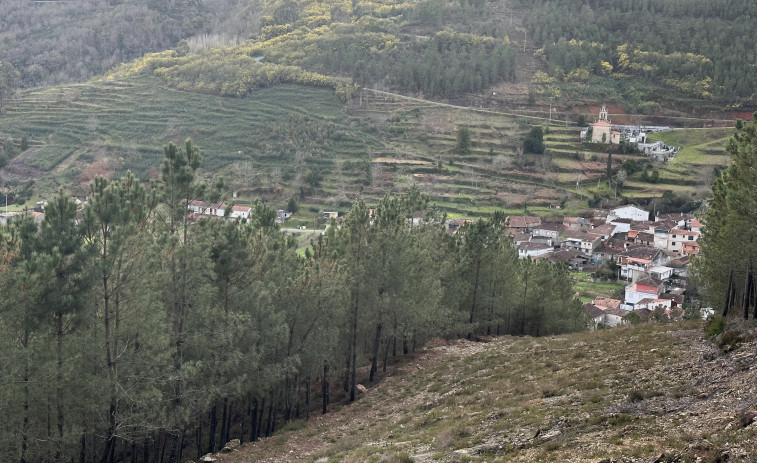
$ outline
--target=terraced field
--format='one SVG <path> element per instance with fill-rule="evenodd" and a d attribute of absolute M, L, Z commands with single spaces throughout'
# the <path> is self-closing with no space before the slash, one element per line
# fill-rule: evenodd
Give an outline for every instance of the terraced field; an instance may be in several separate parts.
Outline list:
<path fill-rule="evenodd" d="M 181 143 L 190 136 L 203 153 L 203 176 L 209 179 L 223 177 L 228 192 L 238 191 L 243 201 L 261 197 L 281 207 L 293 196 L 315 211 L 321 208 L 346 210 L 357 196 L 373 202 L 388 192 L 399 192 L 414 184 L 430 195 L 434 204 L 451 216 L 484 216 L 498 209 L 511 213 L 558 214 L 582 211 L 595 193 L 608 194 L 604 180 L 607 154 L 596 146 L 580 144 L 575 127 L 551 125 L 545 132 L 546 155 L 522 154 L 522 139 L 535 123 L 546 126 L 547 121 L 536 116 L 462 107 L 369 91 L 345 107 L 330 90 L 291 85 L 259 90 L 241 99 L 194 94 L 168 89 L 149 76 L 126 80 L 102 81 L 24 91 L 0 122 L 0 139 L 28 139 L 30 148 L 16 157 L 0 175 L 3 179 L 21 182 L 26 178 L 36 181 L 34 195 L 47 196 L 62 185 L 79 195 L 87 194 L 87 184 L 97 175 L 119 176 L 128 169 L 144 180 L 157 177 L 162 160 L 162 147 L 171 141 Z M 728 163 L 722 147 L 732 131 L 727 129 L 685 129 L 658 135 L 664 142 L 684 147 L 675 159 L 664 165 L 648 165 L 659 172 L 659 183 L 642 182 L 640 171 L 628 177 L 619 194 L 644 202 L 670 190 L 685 196 L 706 195 L 716 169 Z M 456 132 L 461 126 L 469 129 L 472 147 L 465 153 L 456 152 Z M 613 154 L 613 166 L 617 168 L 628 158 L 646 166 L 648 158 Z"/>

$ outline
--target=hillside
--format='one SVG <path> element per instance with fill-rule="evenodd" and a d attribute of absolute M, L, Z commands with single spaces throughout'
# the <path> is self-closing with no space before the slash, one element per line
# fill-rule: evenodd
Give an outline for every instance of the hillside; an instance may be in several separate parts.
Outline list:
<path fill-rule="evenodd" d="M 148 52 L 155 52 L 175 47 L 181 40 L 187 40 L 186 45 L 195 48 L 210 44 L 237 43 L 246 38 L 255 27 L 254 17 L 244 11 L 249 2 L 242 0 L 190 0 L 186 1 L 164 0 L 82 0 L 71 1 L 20 0 L 0 3 L 0 60 L 13 64 L 20 73 L 22 87 L 28 87 L 85 81 L 106 71 L 117 64 L 134 59 Z"/>
<path fill-rule="evenodd" d="M 713 30 L 742 30 L 752 5 L 704 6 L 711 20 L 702 20 L 694 1 L 680 5 L 680 18 L 668 22 L 673 7 L 662 1 L 630 2 L 613 9 L 604 2 L 581 1 L 569 7 L 559 2 L 399 0 L 300 2 L 129 0 L 106 2 L 90 0 L 76 4 L 36 2 L 31 10 L 5 5 L 3 42 L 11 44 L 0 57 L 20 69 L 22 89 L 0 120 L 0 161 L 9 163 L 0 173 L 13 203 L 48 197 L 61 185 L 73 194 L 84 195 L 94 175 L 117 176 L 130 169 L 143 181 L 155 176 L 164 144 L 190 137 L 207 155 L 204 177 L 223 180 L 228 192 L 237 191 L 245 201 L 260 197 L 283 206 L 291 197 L 311 206 L 311 214 L 325 208 L 344 211 L 357 196 L 374 202 L 388 192 L 401 192 L 414 184 L 430 195 L 435 206 L 453 216 L 485 216 L 497 209 L 541 214 L 578 213 L 590 205 L 627 200 L 658 209 L 692 209 L 709 194 L 710 184 L 728 160 L 722 148 L 735 118 L 752 103 L 743 79 L 732 78 L 750 60 L 733 60 L 744 52 L 737 41 L 725 45 L 725 53 L 713 52 Z M 612 168 L 619 174 L 610 187 L 599 179 L 606 173 L 607 148 L 578 144 L 574 121 L 594 119 L 598 102 L 609 103 L 614 122 L 650 123 L 695 129 L 664 135 L 667 142 L 685 147 L 678 158 L 663 166 L 623 153 L 613 153 Z M 545 155 L 522 154 L 522 140 L 533 125 L 548 125 Z M 655 28 L 624 27 L 609 35 L 597 27 L 624 23 L 637 14 Z M 556 18 L 572 17 L 565 9 L 578 8 L 582 14 L 570 30 L 555 24 Z M 462 128 L 470 130 L 471 148 L 458 153 L 455 133 Z M 696 39 L 689 44 L 679 40 L 689 19 L 698 27 Z M 88 78 L 105 72 L 105 79 L 52 87 L 32 86 Z M 120 22 L 107 35 L 108 17 Z M 143 19 L 137 27 L 126 30 L 138 15 Z M 45 55 L 41 43 L 52 47 Z"/>
<path fill-rule="evenodd" d="M 548 155 L 522 154 L 522 138 L 533 125 L 546 125 L 548 113 L 463 107 L 367 90 L 345 107 L 329 89 L 290 84 L 255 90 L 244 98 L 219 97 L 169 89 L 154 77 L 142 76 L 21 91 L 0 121 L 0 138 L 9 149 L 3 153 L 8 165 L 0 171 L 12 201 L 17 195 L 21 201 L 50 196 L 61 185 L 73 194 L 84 195 L 94 175 L 119 176 L 129 169 L 144 181 L 155 177 L 165 144 L 191 137 L 206 155 L 202 174 L 209 180 L 223 178 L 227 191 L 237 191 L 246 201 L 259 197 L 283 205 L 292 197 L 312 207 L 345 210 L 358 195 L 374 202 L 388 192 L 400 193 L 413 184 L 430 195 L 434 205 L 452 215 L 482 216 L 499 209 L 515 213 L 526 207 L 538 214 L 554 214 L 556 204 L 573 212 L 583 210 L 593 195 L 611 195 L 598 179 L 606 173 L 606 151 L 577 142 L 576 129 L 555 118 L 545 138 Z M 628 158 L 639 164 L 639 171 L 629 173 L 621 194 L 641 203 L 661 196 L 666 189 L 693 200 L 707 195 L 716 169 L 728 163 L 723 147 L 731 129 L 686 129 L 664 135 L 667 142 L 685 146 L 677 158 L 665 165 L 653 165 L 643 156 L 613 155 L 614 168 L 619 169 Z M 463 126 L 470 131 L 471 147 L 467 153 L 456 152 L 456 131 Z M 642 181 L 642 167 L 660 171 L 657 184 Z M 26 139 L 28 150 L 21 151 L 22 140 Z"/>
<path fill-rule="evenodd" d="M 396 366 L 387 377 L 369 388 L 356 403 L 336 408 L 325 415 L 313 414 L 308 422 L 294 422 L 273 437 L 245 445 L 235 452 L 217 454 L 218 461 L 229 463 L 310 461 L 321 462 L 546 461 L 644 462 L 701 461 L 750 461 L 757 450 L 757 428 L 751 423 L 757 411 L 754 340 L 725 355 L 703 337 L 701 325 L 650 325 L 545 338 L 495 338 L 479 342 L 461 341 L 431 345 L 418 356 Z"/>

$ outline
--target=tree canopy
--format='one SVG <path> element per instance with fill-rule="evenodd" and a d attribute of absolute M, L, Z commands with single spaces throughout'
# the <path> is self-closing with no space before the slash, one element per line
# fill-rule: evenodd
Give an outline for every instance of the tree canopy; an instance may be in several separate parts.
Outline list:
<path fill-rule="evenodd" d="M 431 338 L 507 334 L 536 336 L 585 329 L 586 321 L 565 268 L 544 261 L 518 260 L 514 247 L 502 232 L 503 214 L 462 227 L 454 237 L 445 232 L 427 196 L 414 187 L 399 196 L 387 195 L 372 208 L 358 200 L 339 227 L 331 227 L 302 254 L 296 248 L 296 241 L 279 230 L 273 209 L 256 200 L 250 221 L 225 218 L 191 220 L 187 206 L 213 193 L 196 178 L 202 159 L 199 149 L 188 140 L 183 146 L 166 145 L 160 181 L 145 188 L 130 173 L 114 181 L 98 177 L 91 186 L 89 201 L 82 211 L 62 192 L 49 204 L 40 227 L 26 214 L 0 231 L 0 326 L 5 334 L 0 341 L 0 453 L 25 461 L 186 461 L 217 450 L 230 439 L 252 440 L 267 436 L 287 422 L 319 409 L 326 412 L 332 400 L 354 400 L 357 381 L 374 381 L 386 371 L 389 359 L 419 349 Z M 370 366 L 365 379 L 358 376 L 361 366 Z"/>
<path fill-rule="evenodd" d="M 705 226 L 700 241 L 701 256 L 695 261 L 696 273 L 703 293 L 710 303 L 720 307 L 726 315 L 731 308 L 742 306 L 746 318 L 749 308 L 755 306 L 754 295 L 754 266 L 757 261 L 757 197 L 757 125 L 754 121 L 746 123 L 737 122 L 737 131 L 725 147 L 731 156 L 731 164 L 713 184 L 713 196 L 703 220 Z"/>
<path fill-rule="evenodd" d="M 544 132 L 542 126 L 534 126 L 527 135 L 523 142 L 523 149 L 525 153 L 540 154 L 544 153 L 545 147 L 543 138 Z"/>

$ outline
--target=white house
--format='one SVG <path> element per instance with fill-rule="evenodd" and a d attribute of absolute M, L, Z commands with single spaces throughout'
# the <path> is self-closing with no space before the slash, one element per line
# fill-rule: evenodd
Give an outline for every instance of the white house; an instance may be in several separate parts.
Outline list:
<path fill-rule="evenodd" d="M 193 200 L 189 202 L 188 208 L 192 213 L 196 215 L 200 215 L 204 214 L 206 209 L 208 205 L 205 201 L 199 200 Z"/>
<path fill-rule="evenodd" d="M 656 266 L 649 268 L 648 272 L 654 279 L 658 280 L 663 281 L 667 280 L 672 277 L 673 273 L 675 269 L 671 267 L 663 266 Z"/>
<path fill-rule="evenodd" d="M 653 312 L 657 307 L 661 306 L 667 311 L 672 310 L 672 300 L 668 299 L 662 299 L 646 298 L 637 302 L 634 306 L 634 310 L 637 310 L 645 308 Z"/>
<path fill-rule="evenodd" d="M 627 205 L 611 209 L 608 215 L 607 221 L 610 222 L 614 219 L 619 218 L 626 219 L 630 219 L 637 222 L 645 221 L 649 221 L 649 212 L 643 209 L 631 205 Z"/>
<path fill-rule="evenodd" d="M 679 229 L 670 229 L 667 249 L 673 252 L 680 253 L 684 252 L 685 245 L 696 243 L 700 234 L 698 231 L 694 231 Z"/>
<path fill-rule="evenodd" d="M 519 258 L 532 257 L 536 257 L 544 255 L 550 253 L 555 249 L 551 246 L 546 244 L 531 242 L 523 242 L 518 245 L 518 250 Z"/>
<path fill-rule="evenodd" d="M 626 311 L 615 308 L 604 309 L 593 304 L 584 304 L 584 309 L 588 315 L 593 321 L 591 328 L 594 328 L 599 325 L 603 325 L 612 327 L 624 324 L 623 318 L 627 313 Z"/>
<path fill-rule="evenodd" d="M 664 253 L 657 249 L 644 246 L 630 247 L 616 256 L 616 262 L 621 268 L 620 276 L 628 280 L 633 281 L 641 277 L 654 267 L 663 265 L 669 262 L 669 257 Z"/>
<path fill-rule="evenodd" d="M 602 237 L 598 235 L 593 235 L 586 233 L 569 230 L 564 230 L 563 247 L 570 249 L 576 249 L 588 255 L 592 255 L 594 251 L 599 247 L 602 241 Z"/>
<path fill-rule="evenodd" d="M 651 278 L 644 278 L 626 287 L 625 290 L 624 307 L 633 307 L 635 304 L 644 299 L 657 299 L 662 289 L 662 284 L 658 281 L 656 281 Z"/>
<path fill-rule="evenodd" d="M 239 218 L 247 220 L 250 220 L 252 211 L 252 207 L 248 206 L 242 206 L 234 205 L 230 214 L 230 218 Z"/>
<path fill-rule="evenodd" d="M 620 218 L 614 218 L 607 223 L 615 226 L 614 234 L 621 233 L 628 233 L 631 229 L 631 223 L 634 222 L 630 219 Z"/>
<path fill-rule="evenodd" d="M 563 229 L 563 225 L 559 223 L 543 223 L 536 227 L 531 230 L 531 234 L 533 237 L 548 238 L 554 243 L 559 243 L 559 234 Z"/>
<path fill-rule="evenodd" d="M 215 216 L 218 217 L 222 217 L 225 215 L 225 211 L 227 207 L 225 203 L 212 203 L 207 205 L 207 207 L 205 211 L 205 215 Z"/>
<path fill-rule="evenodd" d="M 616 226 L 611 223 L 606 223 L 599 226 L 592 228 L 586 232 L 591 235 L 600 236 L 604 242 L 616 233 Z"/>

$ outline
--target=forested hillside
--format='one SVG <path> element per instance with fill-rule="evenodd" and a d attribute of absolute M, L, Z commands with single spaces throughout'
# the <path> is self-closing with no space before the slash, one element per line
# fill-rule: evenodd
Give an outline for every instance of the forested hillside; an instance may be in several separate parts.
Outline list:
<path fill-rule="evenodd" d="M 204 41 L 212 43 L 234 43 L 247 38 L 255 25 L 255 9 L 246 10 L 250 3 L 243 0 L 97 0 L 51 1 L 21 0 L 0 3 L 0 60 L 12 63 L 20 72 L 23 86 L 49 85 L 63 82 L 82 81 L 103 73 L 116 64 L 134 59 L 148 52 L 155 52 L 175 47 L 181 39 L 188 39 L 198 46 Z"/>
<path fill-rule="evenodd" d="M 261 5 L 260 35 L 240 46 L 187 54 L 183 49 L 154 54 L 116 70 L 114 74 L 123 76 L 139 72 L 151 72 L 163 78 L 169 85 L 185 90 L 241 97 L 253 89 L 288 82 L 334 87 L 343 98 L 351 97 L 358 87 L 386 86 L 410 93 L 419 92 L 432 97 L 451 97 L 468 92 L 480 92 L 495 83 L 514 79 L 516 51 L 504 32 L 486 20 L 468 28 L 472 32 L 463 32 L 443 27 L 457 17 L 479 18 L 495 13 L 498 4 L 484 2 L 455 4 L 432 2 L 402 3 L 392 0 L 377 2 L 349 3 L 337 0 L 325 2 L 274 2 Z"/>
<path fill-rule="evenodd" d="M 0 327 L 5 335 L 0 342 L 0 454 L 24 461 L 179 461 L 212 450 L 233 437 L 248 441 L 273 432 L 290 420 L 327 407 L 331 397 L 355 400 L 357 367 L 369 366 L 371 382 L 386 369 L 388 359 L 416 349 L 433 337 L 472 337 L 490 334 L 544 335 L 584 329 L 586 323 L 567 271 L 546 261 L 521 260 L 502 232 L 503 214 L 469 225 L 452 238 L 438 224 L 425 196 L 413 188 L 400 197 L 386 196 L 371 212 L 363 202 L 356 203 L 339 228 L 333 227 L 300 257 L 292 240 L 277 229 L 274 211 L 258 201 L 248 224 L 219 218 L 190 223 L 186 210 L 191 199 L 219 200 L 221 191 L 194 180 L 203 155 L 188 141 L 184 148 L 167 145 L 159 182 L 147 191 L 131 174 L 113 183 L 99 177 L 92 183 L 90 200 L 82 212 L 62 193 L 49 203 L 40 228 L 28 214 L 0 231 Z"/>
<path fill-rule="evenodd" d="M 747 102 L 751 105 L 757 104 L 757 75 L 755 71 L 756 53 L 754 44 L 757 40 L 753 17 L 757 16 L 757 3 L 748 0 L 717 2 L 705 0 L 634 0 L 622 1 L 606 0 L 546 1 L 513 0 L 538 48 L 537 55 L 544 59 L 550 76 L 558 82 L 585 81 L 591 76 L 634 77 L 673 91 L 681 95 L 701 100 L 714 100 L 722 103 Z M 648 102 L 670 98 L 657 90 L 644 96 Z"/>
<path fill-rule="evenodd" d="M 751 19 L 757 14 L 755 3 L 745 0 L 735 2 L 636 0 L 618 2 L 607 0 L 554 1 L 496 0 L 341 1 L 279 0 L 194 1 L 150 0 L 42 2 L 30 1 L 0 5 L 0 61 L 10 62 L 20 71 L 22 86 L 85 80 L 150 52 L 162 52 L 128 67 L 130 71 L 155 72 L 174 87 L 206 93 L 240 96 L 254 88 L 288 82 L 337 87 L 345 98 L 355 91 L 351 86 L 377 86 L 441 99 L 485 92 L 499 84 L 518 80 L 530 86 L 532 96 L 621 100 L 635 110 L 650 113 L 674 100 L 691 106 L 701 101 L 720 108 L 728 104 L 755 105 L 755 34 Z"/>

